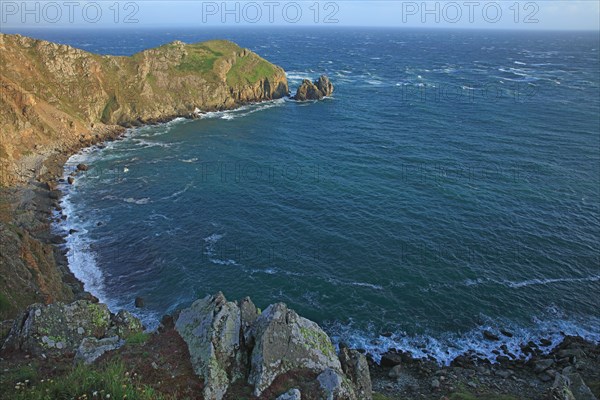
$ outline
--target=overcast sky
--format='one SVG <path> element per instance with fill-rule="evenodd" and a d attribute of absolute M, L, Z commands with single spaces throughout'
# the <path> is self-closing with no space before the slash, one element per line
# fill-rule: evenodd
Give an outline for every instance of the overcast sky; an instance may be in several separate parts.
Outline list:
<path fill-rule="evenodd" d="M 113 0 L 89 1 L 76 1 L 68 0 L 46 1 L 0 0 L 0 29 L 18 30 L 36 27 L 119 28 L 181 27 L 244 26 L 321 26 L 326 27 L 345 26 L 402 27 L 500 29 L 575 30 L 599 30 L 600 21 L 600 0 L 554 0 L 532 1 L 500 0 L 416 1 L 363 1 L 355 0 L 333 1 L 277 1 L 273 0 L 257 1 L 209 1 L 187 0 L 166 1 L 160 0 L 118 1 Z"/>

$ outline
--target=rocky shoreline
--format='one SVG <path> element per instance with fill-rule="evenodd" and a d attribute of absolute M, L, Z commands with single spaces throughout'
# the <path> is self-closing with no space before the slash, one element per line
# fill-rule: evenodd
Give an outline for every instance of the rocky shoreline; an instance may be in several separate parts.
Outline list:
<path fill-rule="evenodd" d="M 0 189 L 0 272 L 3 279 L 0 294 L 0 339 L 3 344 L 0 354 L 0 399 L 32 398 L 38 389 L 54 390 L 53 381 L 67 380 L 75 365 L 89 365 L 94 373 L 115 362 L 125 363 L 124 385 L 156 391 L 156 396 L 139 398 L 272 399 L 284 400 L 303 399 L 539 399 L 592 400 L 600 396 L 600 346 L 575 337 L 566 337 L 560 345 L 548 352 L 531 343 L 523 343 L 524 359 L 504 352 L 494 365 L 474 352 L 457 357 L 449 366 L 441 366 L 433 360 L 422 360 L 400 351 L 389 351 L 378 364 L 360 349 L 333 348 L 330 338 L 317 324 L 300 316 L 281 302 L 261 311 L 248 299 L 231 302 L 220 293 L 197 301 L 189 308 L 163 319 L 157 332 L 145 333 L 136 317 L 124 311 L 114 314 L 87 291 L 71 272 L 62 246 L 65 238 L 52 233 L 51 226 L 54 210 L 64 220 L 60 205 L 61 191 L 57 189 L 69 157 L 83 148 L 120 138 L 128 126 L 166 121 L 179 116 L 194 117 L 187 99 L 173 99 L 173 108 L 152 110 L 137 119 L 126 95 L 138 95 L 138 89 L 149 96 L 158 96 L 173 85 L 166 72 L 187 75 L 194 57 L 212 49 L 175 42 L 137 57 L 140 87 L 130 93 L 117 92 L 109 87 L 97 87 L 101 99 L 90 98 L 90 105 L 101 104 L 101 109 L 84 109 L 80 116 L 47 111 L 59 102 L 68 105 L 76 86 L 69 93 L 53 92 L 44 99 L 34 98 L 11 77 L 0 76 L 2 86 L 15 111 L 13 131 L 16 144 L 10 152 L 19 155 L 19 177 L 13 177 L 14 169 L 2 169 L 1 181 L 11 185 Z M 280 70 L 274 68 L 275 84 L 266 91 L 262 81 L 240 86 L 238 74 L 230 83 L 225 75 L 240 58 L 262 63 L 255 55 L 226 43 L 214 42 L 212 46 L 232 53 L 214 68 L 221 97 L 207 101 L 205 110 L 221 106 L 230 109 L 249 99 L 270 98 L 288 91 Z M 59 78 L 79 75 L 71 66 L 79 62 L 101 75 L 104 59 L 64 46 L 5 35 L 0 37 L 0 46 L 35 46 L 51 60 L 57 53 L 74 62 L 50 64 Z M 306 80 L 295 97 L 299 100 L 319 99 L 332 93 L 334 87 L 323 77 L 314 83 Z M 54 122 L 68 130 L 56 128 L 57 140 L 41 122 L 46 115 L 61 116 Z M 43 132 L 49 136 L 23 141 L 22 129 Z M 160 55 L 162 62 L 154 65 L 148 55 Z M 148 72 L 153 69 L 163 72 L 160 80 Z M 17 56 L 9 62 L 16 66 L 24 62 Z M 124 74 L 121 78 L 132 84 L 139 83 Z M 186 63 L 173 64 L 183 56 L 190 58 Z M 229 93 L 226 88 L 232 81 L 237 89 Z M 92 398 L 95 391 L 76 394 Z M 0 156 L 6 159 L 4 146 Z M 98 120 L 98 113 L 107 124 Z"/>
<path fill-rule="evenodd" d="M 495 399 L 597 399 L 600 389 L 600 346 L 576 337 L 566 337 L 558 347 L 547 353 L 533 343 L 522 344 L 528 355 L 527 359 L 506 356 L 494 365 L 474 353 L 458 357 L 448 366 L 441 366 L 433 360 L 413 359 L 409 353 L 391 351 L 383 356 L 380 364 L 376 364 L 368 355 L 358 356 L 356 350 L 352 350 L 354 357 L 363 357 L 364 361 L 355 361 L 368 365 L 370 379 L 375 399 L 468 399 L 472 398 Z M 19 222 L 24 229 L 29 230 L 33 239 L 53 249 L 52 254 L 44 253 L 53 258 L 55 269 L 64 285 L 70 289 L 70 296 L 42 300 L 49 303 L 56 300 L 96 303 L 98 299 L 83 290 L 83 284 L 76 279 L 69 270 L 64 251 L 58 246 L 64 242 L 64 238 L 52 234 L 49 221 L 53 210 L 61 212 L 60 205 L 61 192 L 57 189 L 57 182 L 62 179 L 65 162 L 70 156 L 83 148 L 99 144 L 104 141 L 118 139 L 127 129 L 112 125 L 80 141 L 79 145 L 66 148 L 60 152 L 50 155 L 33 169 L 28 186 L 10 189 L 13 211 L 25 209 L 29 218 Z M 125 339 L 107 336 L 97 341 L 88 340 L 85 344 L 101 365 L 105 359 L 111 359 L 122 353 L 129 354 L 122 347 Z M 10 351 L 4 350 L 0 356 L 0 368 L 8 372 L 23 363 L 39 362 L 40 355 L 14 348 Z M 174 327 L 178 315 L 165 317 L 158 331 L 152 334 L 152 343 L 184 336 Z M 319 396 L 314 383 L 318 376 L 307 372 L 301 382 L 296 382 L 296 386 L 308 394 Z M 211 378 L 193 366 L 191 362 L 185 381 L 188 387 L 193 387 L 194 375 L 204 376 L 204 381 L 196 386 L 204 389 Z M 235 379 L 231 386 L 232 393 L 243 393 L 250 396 L 248 386 Z M 78 354 L 73 347 L 66 355 L 61 353 L 59 360 L 70 366 Z M 11 320 L 2 322 L 2 338 L 6 337 L 14 324 Z M 129 315 L 121 313 L 108 318 L 112 321 L 122 320 L 124 315 L 130 320 Z M 178 351 L 191 353 L 184 338 Z M 275 393 L 269 389 L 266 396 L 250 398 L 275 398 Z M 109 351 L 105 355 L 96 351 L 96 344 Z M 489 341 L 494 339 L 488 331 Z M 277 388 L 284 388 L 279 381 Z M 15 218 L 21 214 L 14 212 Z M 179 391 L 185 391 L 182 386 Z"/>

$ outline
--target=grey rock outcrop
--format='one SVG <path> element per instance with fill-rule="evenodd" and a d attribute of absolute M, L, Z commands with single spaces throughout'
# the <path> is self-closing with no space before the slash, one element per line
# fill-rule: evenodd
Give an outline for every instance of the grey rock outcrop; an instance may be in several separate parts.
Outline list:
<path fill-rule="evenodd" d="M 293 98 L 298 101 L 320 100 L 327 96 L 331 96 L 334 90 L 334 86 L 326 76 L 322 75 L 314 83 L 307 79 L 303 80 L 302 84 L 298 88 L 296 94 Z"/>
<path fill-rule="evenodd" d="M 104 337 L 111 324 L 111 315 L 106 305 L 80 300 L 69 304 L 55 303 L 48 305 L 36 304 L 32 305 L 15 321 L 7 339 L 4 344 L 3 349 L 14 350 L 20 350 L 34 355 L 59 353 L 60 352 L 75 352 L 84 338 L 91 336 L 99 338 Z"/>
<path fill-rule="evenodd" d="M 240 377 L 238 370 L 241 365 L 237 362 L 240 355 L 241 312 L 237 304 L 233 302 L 228 302 L 220 291 L 216 296 L 208 296 L 195 302 L 189 308 L 182 310 L 176 322 L 175 328 L 188 345 L 192 364 L 196 374 L 203 377 L 205 381 L 204 398 L 208 400 L 219 400 L 223 398 L 230 384 Z"/>
<path fill-rule="evenodd" d="M 107 338 L 99 339 L 92 337 L 88 337 L 84 338 L 79 347 L 75 356 L 75 363 L 80 362 L 88 365 L 92 363 L 101 356 L 108 351 L 115 350 L 119 348 L 125 344 L 125 341 L 117 336 L 113 336 Z"/>
<path fill-rule="evenodd" d="M 334 400 L 338 399 L 349 400 L 358 400 L 352 388 L 347 379 L 344 378 L 343 374 L 335 370 L 328 368 L 317 377 L 321 391 L 321 399 L 326 400 Z"/>
<path fill-rule="evenodd" d="M 297 389 L 290 389 L 289 391 L 277 397 L 276 400 L 300 400 L 302 399 L 301 394 L 301 392 Z"/>
<path fill-rule="evenodd" d="M 37 356 L 43 355 L 52 356 L 58 356 L 78 353 L 78 359 L 87 362 L 92 362 L 106 351 L 114 349 L 121 345 L 129 335 L 143 331 L 143 326 L 137 318 L 125 311 L 119 312 L 116 316 L 110 313 L 107 306 L 101 303 L 95 303 L 85 300 L 79 300 L 72 303 L 66 304 L 60 302 L 47 305 L 39 304 L 32 304 L 14 323 L 2 349 L 9 351 L 22 351 Z"/>
<path fill-rule="evenodd" d="M 372 398 L 372 385 L 367 358 L 365 355 L 357 351 L 340 345 L 340 352 L 339 356 L 344 374 L 351 380 L 354 385 L 357 397 L 360 399 L 368 399 Z"/>
<path fill-rule="evenodd" d="M 203 377 L 205 382 L 204 398 L 208 400 L 220 400 L 225 398 L 230 385 L 242 378 L 253 387 L 254 396 L 263 396 L 276 380 L 280 382 L 299 372 L 306 373 L 318 378 L 310 384 L 312 389 L 320 393 L 322 399 L 371 399 L 371 384 L 366 360 L 362 354 L 346 349 L 342 356 L 343 366 L 328 335 L 314 322 L 302 317 L 282 303 L 270 305 L 261 313 L 248 297 L 237 303 L 227 301 L 221 293 L 198 300 L 179 314 L 174 326 L 187 344 L 195 374 Z M 300 390 L 279 395 L 281 399 L 300 399 Z"/>
<path fill-rule="evenodd" d="M 268 307 L 256 320 L 251 332 L 254 342 L 251 359 L 251 370 L 248 382 L 254 386 L 254 395 L 259 396 L 277 377 L 290 371 L 303 369 L 318 373 L 327 369 L 331 369 L 341 373 L 341 365 L 334 348 L 327 334 L 314 322 L 302 317 L 282 303 L 277 303 Z"/>

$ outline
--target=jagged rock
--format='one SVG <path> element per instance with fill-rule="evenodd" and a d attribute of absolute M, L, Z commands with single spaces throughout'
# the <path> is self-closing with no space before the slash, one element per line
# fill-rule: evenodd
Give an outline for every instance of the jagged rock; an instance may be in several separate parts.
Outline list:
<path fill-rule="evenodd" d="M 322 94 L 324 96 L 329 96 L 333 94 L 334 88 L 328 77 L 322 74 L 316 82 L 316 86 Z"/>
<path fill-rule="evenodd" d="M 103 339 L 99 339 L 92 337 L 88 337 L 84 338 L 79 347 L 75 356 L 75 362 L 81 362 L 85 364 L 90 364 L 92 363 L 107 351 L 116 350 L 125 344 L 125 340 L 120 339 L 117 335 Z"/>
<path fill-rule="evenodd" d="M 301 317 L 282 303 L 271 305 L 262 314 L 248 297 L 238 302 L 228 302 L 221 292 L 213 296 L 208 296 L 195 302 L 176 317 L 175 328 L 187 344 L 195 372 L 204 378 L 205 385 L 203 395 L 206 400 L 219 400 L 225 398 L 230 385 L 243 377 L 254 389 L 254 395 L 259 397 L 281 376 L 284 380 L 287 373 L 305 372 L 321 377 L 310 384 L 316 390 L 321 387 L 322 397 L 338 400 L 372 399 L 371 384 L 366 357 L 359 352 L 345 348 L 340 357 L 343 362 L 343 367 L 329 338 L 316 323 Z M 290 391 L 279 398 L 300 398 L 300 392 Z"/>
<path fill-rule="evenodd" d="M 287 392 L 277 397 L 276 400 L 301 400 L 301 394 L 300 390 L 293 388 L 295 389 L 291 389 Z"/>
<path fill-rule="evenodd" d="M 144 328 L 140 320 L 132 315 L 132 314 L 125 310 L 121 310 L 114 316 L 112 321 L 113 325 L 109 331 L 122 338 L 126 338 L 134 334 L 138 333 L 143 332 Z"/>
<path fill-rule="evenodd" d="M 220 292 L 214 296 L 208 296 L 193 303 L 189 308 L 182 310 L 175 324 L 175 328 L 187 344 L 195 373 L 204 378 L 205 384 L 203 395 L 206 400 L 219 400 L 223 398 L 230 384 L 238 378 L 238 352 L 240 345 L 241 318 L 240 309 L 237 304 L 226 300 L 223 294 Z"/>
<path fill-rule="evenodd" d="M 576 373 L 568 375 L 570 383 L 570 390 L 576 400 L 597 400 L 596 396 L 592 392 L 588 386 L 585 383 L 580 375 Z"/>
<path fill-rule="evenodd" d="M 305 79 L 302 83 L 298 88 L 294 99 L 298 101 L 320 100 L 324 97 L 321 92 L 314 83 L 309 80 Z"/>
<path fill-rule="evenodd" d="M 366 356 L 355 350 L 342 346 L 339 355 L 343 373 L 353 382 L 355 393 L 360 400 L 372 400 L 372 385 L 368 363 Z"/>
<path fill-rule="evenodd" d="M 259 396 L 279 376 L 293 370 L 307 370 L 316 373 L 320 373 L 328 369 L 341 374 L 341 365 L 334 348 L 329 338 L 316 323 L 300 316 L 281 302 L 269 306 L 256 320 L 251 329 L 250 336 L 253 340 L 254 344 L 251 357 L 251 369 L 248 381 L 254 388 L 254 395 Z"/>
<path fill-rule="evenodd" d="M 34 355 L 70 352 L 75 352 L 85 337 L 92 336 L 99 338 L 105 337 L 111 323 L 111 315 L 106 305 L 93 303 L 85 300 L 79 300 L 69 304 L 55 303 L 48 305 L 36 304 L 32 305 L 15 321 L 3 348 L 9 350 L 20 350 Z"/>
<path fill-rule="evenodd" d="M 536 361 L 535 365 L 534 370 L 537 373 L 541 373 L 549 369 L 554 363 L 554 361 L 550 359 L 544 359 Z"/>
<path fill-rule="evenodd" d="M 69 176 L 67 179 L 68 182 L 71 186 L 75 181 L 75 179 L 73 177 Z"/>
<path fill-rule="evenodd" d="M 140 308 L 144 307 L 145 303 L 143 298 L 138 296 L 138 297 L 135 298 L 134 304 L 136 308 Z"/>
<path fill-rule="evenodd" d="M 317 378 L 321 391 L 323 400 L 357 400 L 357 397 L 349 383 L 341 373 L 328 367 L 327 369 L 320 374 Z"/>
<path fill-rule="evenodd" d="M 78 171 L 87 171 L 89 169 L 88 165 L 81 163 L 79 164 L 78 164 L 76 168 L 77 168 Z"/>
<path fill-rule="evenodd" d="M 251 325 L 254 323 L 258 316 L 258 310 L 249 297 L 246 297 L 240 302 L 241 326 L 244 333 L 244 340 L 250 345 L 251 338 L 249 334 Z"/>
<path fill-rule="evenodd" d="M 298 101 L 316 100 L 320 100 L 324 98 L 323 97 L 332 95 L 334 89 L 333 85 L 325 75 L 322 75 L 317 81 L 313 82 L 305 78 L 298 88 L 294 99 Z"/>

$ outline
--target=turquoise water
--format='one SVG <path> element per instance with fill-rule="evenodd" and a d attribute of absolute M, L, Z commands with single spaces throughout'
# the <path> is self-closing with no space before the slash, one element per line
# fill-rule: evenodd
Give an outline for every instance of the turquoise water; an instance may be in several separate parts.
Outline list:
<path fill-rule="evenodd" d="M 317 103 L 297 103 L 286 99 L 227 112 L 210 114 L 197 121 L 180 120 L 130 131 L 124 140 L 84 151 L 70 159 L 67 173 L 79 162 L 90 163 L 90 171 L 65 190 L 64 206 L 70 218 L 60 229 L 79 229 L 68 240 L 70 266 L 91 291 L 115 308 L 126 308 L 140 314 L 151 327 L 162 314 L 220 289 L 231 299 L 250 295 L 260 308 L 280 300 L 322 325 L 336 338 L 376 354 L 390 347 L 409 349 L 419 356 L 431 354 L 443 362 L 470 348 L 495 357 L 490 351 L 501 344 L 483 341 L 480 330 L 506 328 L 516 335 L 504 340 L 516 354 L 520 342 L 549 336 L 556 343 L 565 332 L 600 340 L 600 255 L 598 247 L 600 224 L 599 44 L 597 35 L 585 33 L 530 33 L 387 30 L 333 30 L 287 30 L 135 32 L 127 35 L 45 32 L 46 37 L 104 53 L 127 54 L 176 39 L 190 42 L 217 37 L 231 38 L 285 68 L 293 91 L 302 80 L 327 73 L 336 87 L 334 97 Z M 145 297 L 146 309 L 132 308 L 135 296 Z"/>

